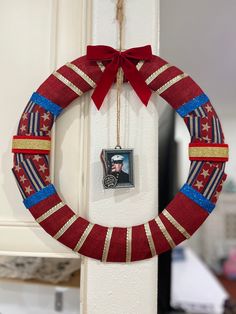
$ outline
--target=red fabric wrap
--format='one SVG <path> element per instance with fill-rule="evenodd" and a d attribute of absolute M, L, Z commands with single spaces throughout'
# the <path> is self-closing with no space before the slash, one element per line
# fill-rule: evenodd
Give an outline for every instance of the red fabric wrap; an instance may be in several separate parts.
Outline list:
<path fill-rule="evenodd" d="M 127 229 L 125 228 L 121 228 L 115 227 L 114 226 L 110 244 L 110 249 L 109 249 L 107 261 L 110 262 L 125 262 L 126 260 L 126 233 Z"/>
<path fill-rule="evenodd" d="M 166 228 L 173 240 L 176 245 L 187 239 L 175 228 L 175 227 L 161 212 L 160 217 L 161 219 Z"/>
<path fill-rule="evenodd" d="M 53 236 L 61 229 L 72 216 L 74 216 L 74 212 L 66 205 L 64 206 L 39 224 L 48 232 L 46 233 L 48 233 Z M 60 237 L 59 240 L 60 242 Z M 55 222 L 56 220 L 56 224 Z"/>
<path fill-rule="evenodd" d="M 187 77 L 174 84 L 164 92 L 160 96 L 165 99 L 175 110 L 177 109 L 185 103 L 194 98 L 202 94 L 203 92 L 199 86 L 189 77 Z"/>
<path fill-rule="evenodd" d="M 166 67 L 162 73 L 158 72 L 156 79 L 154 73 L 168 62 L 152 54 L 150 46 L 129 49 L 121 52 L 107 46 L 88 46 L 87 55 L 79 58 L 72 62 L 81 72 L 66 65 L 56 71 L 84 93 L 93 88 L 89 85 L 98 85 L 92 97 L 99 109 L 105 96 L 115 79 L 118 68 L 122 67 L 124 74 L 124 81 L 129 81 L 137 94 L 146 106 L 151 94 L 151 90 L 155 91 L 183 72 L 174 66 Z M 48 158 L 45 153 L 41 155 L 15 154 L 13 171 L 23 196 L 28 197 L 40 190 L 42 186 L 47 186 L 50 182 Z M 166 208 L 178 223 L 191 235 L 195 232 L 208 216 L 208 212 L 182 193 L 180 191 Z M 17 134 L 24 135 L 27 140 L 36 134 L 49 135 L 55 118 L 52 114 L 38 104 L 33 105 L 29 103 L 21 117 Z M 194 122 L 199 124 L 199 133 L 193 128 L 191 136 L 192 143 L 217 142 L 224 142 L 224 137 L 220 126 L 218 127 L 217 140 L 213 135 L 213 121 L 217 116 L 210 102 L 201 106 L 201 114 L 195 110 L 188 114 L 184 119 L 191 134 L 190 125 L 194 117 Z M 38 89 L 38 93 L 62 108 L 66 107 L 79 96 L 71 89 L 71 85 L 63 79 L 52 74 Z M 178 109 L 182 105 L 203 93 L 202 89 L 189 77 L 185 77 L 167 88 L 161 95 L 174 109 Z M 223 162 L 205 162 L 200 165 L 198 171 L 190 184 L 193 188 L 197 189 L 199 193 L 203 193 L 204 187 L 209 183 L 217 167 L 220 171 L 218 181 L 213 187 L 209 199 L 215 204 L 226 178 Z M 108 228 L 95 224 L 78 252 L 86 256 L 101 260 L 103 255 L 104 245 Z M 127 228 L 113 227 L 107 258 L 107 262 L 126 262 L 126 252 Z M 144 225 L 132 226 L 131 261 L 146 259 L 152 257 Z M 53 237 L 68 221 L 75 213 L 66 204 L 41 222 L 41 226 Z M 58 240 L 69 248 L 74 249 L 89 224 L 86 219 L 78 217 Z M 170 244 L 154 219 L 149 222 L 150 229 L 157 254 L 170 250 Z M 62 201 L 56 192 L 29 209 L 36 220 L 50 209 Z M 185 236 L 161 213 L 160 218 L 166 229 L 176 245 L 185 240 Z M 33 130 L 29 122 L 34 120 L 36 114 L 38 119 L 37 130 Z M 106 69 L 103 73 L 96 61 L 100 61 Z M 136 65 L 141 60 L 145 60 L 138 71 Z M 96 84 L 91 84 L 82 73 L 83 72 Z M 151 75 L 150 81 L 148 87 L 145 82 Z M 201 181 L 202 185 L 197 181 Z"/>
<path fill-rule="evenodd" d="M 168 211 L 187 232 L 191 235 L 196 231 L 209 215 L 205 210 L 196 203 L 182 193 L 178 192 L 172 201 L 168 204 L 167 209 Z"/>
<path fill-rule="evenodd" d="M 38 218 L 45 213 L 50 209 L 62 201 L 58 195 L 59 194 L 53 194 L 40 202 L 33 206 L 29 209 L 34 218 L 36 219 Z"/>
<path fill-rule="evenodd" d="M 76 246 L 83 233 L 87 226 L 88 226 L 89 222 L 81 217 L 79 217 L 70 227 L 60 238 L 59 241 L 68 247 L 72 248 L 73 250 Z"/>
<path fill-rule="evenodd" d="M 92 96 L 92 98 L 98 109 L 100 109 L 101 105 L 113 82 L 115 78 L 119 67 L 122 68 L 127 79 L 142 102 L 147 105 L 151 95 L 151 91 L 145 82 L 144 79 L 133 63 L 129 60 L 143 60 L 150 61 L 152 57 L 151 45 L 141 47 L 133 48 L 123 51 L 118 51 L 111 47 L 102 45 L 94 46 L 89 45 L 87 48 L 87 57 L 89 61 L 95 61 L 112 60 L 107 66 Z"/>
<path fill-rule="evenodd" d="M 92 257 L 93 258 L 101 260 L 102 258 L 103 249 L 106 235 L 107 231 L 107 228 L 96 224 L 93 227 L 86 240 L 79 251 L 79 253 L 83 254 L 83 255 Z"/>
<path fill-rule="evenodd" d="M 145 232 L 144 225 L 138 225 L 140 226 L 136 226 L 132 227 L 132 242 L 131 257 L 131 261 L 134 261 L 146 259 L 152 257 L 146 234 Z"/>
<path fill-rule="evenodd" d="M 171 248 L 168 242 L 159 228 L 155 220 L 156 219 L 154 219 L 150 221 L 149 224 L 152 235 L 153 240 L 155 245 L 156 253 L 159 254 L 168 250 Z"/>

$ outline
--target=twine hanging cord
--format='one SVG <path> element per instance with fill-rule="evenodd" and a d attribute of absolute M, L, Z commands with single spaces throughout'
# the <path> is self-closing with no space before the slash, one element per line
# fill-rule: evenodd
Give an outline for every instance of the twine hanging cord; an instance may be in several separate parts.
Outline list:
<path fill-rule="evenodd" d="M 120 106 L 121 104 L 120 99 L 121 89 L 123 82 L 123 71 L 121 67 L 120 66 L 117 73 L 116 82 L 116 89 L 117 93 L 116 102 L 117 106 L 116 107 L 116 147 L 114 148 L 121 148 L 120 141 Z M 124 0 L 117 0 L 116 11 L 116 20 L 118 21 L 119 29 L 119 48 L 120 52 L 122 51 L 123 31 L 124 11 Z"/>

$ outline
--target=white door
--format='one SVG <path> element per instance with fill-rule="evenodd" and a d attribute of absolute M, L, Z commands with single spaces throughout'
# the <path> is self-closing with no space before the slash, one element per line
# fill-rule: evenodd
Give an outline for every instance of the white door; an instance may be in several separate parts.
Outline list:
<path fill-rule="evenodd" d="M 79 257 L 45 233 L 36 223 L 24 207 L 11 170 L 12 166 L 11 139 L 16 132 L 17 124 L 23 109 L 31 95 L 53 70 L 85 53 L 87 44 L 105 44 L 118 48 L 117 24 L 115 20 L 116 0 L 0 0 L 0 41 L 1 88 L 1 144 L 0 233 L 0 255 L 21 255 L 57 257 Z M 110 147 L 115 135 L 115 90 L 112 88 L 101 110 L 97 111 L 89 95 L 75 102 L 58 121 L 53 133 L 54 147 L 51 157 L 51 169 L 58 192 L 63 192 L 64 199 L 75 211 L 94 222 L 109 225 L 135 225 L 151 219 L 157 212 L 157 147 L 158 117 L 155 94 L 146 109 L 129 86 L 124 87 L 121 99 L 121 136 L 124 146 L 135 148 L 135 188 L 131 190 L 104 191 L 101 184 L 102 170 L 99 157 L 101 149 Z M 123 265 L 113 264 L 103 264 L 92 259 L 82 258 L 81 294 L 81 313 L 103 314 L 134 313 L 156 314 L 157 302 L 157 258 L 132 264 Z M 130 0 L 125 2 L 125 48 L 151 44 L 154 54 L 158 54 L 159 32 L 159 1 L 152 0 L 144 1 Z"/>

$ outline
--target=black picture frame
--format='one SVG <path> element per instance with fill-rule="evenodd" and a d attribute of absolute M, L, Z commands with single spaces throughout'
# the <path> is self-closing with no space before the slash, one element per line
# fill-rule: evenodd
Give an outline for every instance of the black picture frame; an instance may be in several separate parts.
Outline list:
<path fill-rule="evenodd" d="M 133 157 L 133 149 L 122 149 L 103 149 L 101 155 L 104 166 L 104 176 L 113 176 L 117 179 L 115 180 L 116 184 L 113 186 L 109 187 L 103 183 L 104 188 L 114 188 L 112 189 L 121 188 L 131 188 L 135 186 L 134 184 Z"/>

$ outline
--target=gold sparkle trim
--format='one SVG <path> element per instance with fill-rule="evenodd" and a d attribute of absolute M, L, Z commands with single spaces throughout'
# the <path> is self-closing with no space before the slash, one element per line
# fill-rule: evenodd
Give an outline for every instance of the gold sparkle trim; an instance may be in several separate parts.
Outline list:
<path fill-rule="evenodd" d="M 172 248 L 174 248 L 176 246 L 171 236 L 167 230 L 165 226 L 159 217 L 159 215 L 156 219 L 155 217 L 155 220 L 159 228 L 166 239 L 171 247 Z"/>
<path fill-rule="evenodd" d="M 71 63 L 69 63 L 69 62 L 65 65 L 71 69 L 77 74 L 93 88 L 96 86 L 96 83 L 85 73 L 75 65 Z"/>
<path fill-rule="evenodd" d="M 51 145 L 51 141 L 50 140 L 40 139 L 13 139 L 12 145 L 12 149 L 25 149 L 46 150 L 50 150 Z"/>
<path fill-rule="evenodd" d="M 75 252 L 78 252 L 79 251 L 86 240 L 92 229 L 94 225 L 95 224 L 90 223 L 89 224 L 86 228 L 79 240 L 74 249 Z"/>
<path fill-rule="evenodd" d="M 189 147 L 189 157 L 193 158 L 196 157 L 206 157 L 221 158 L 228 158 L 228 148 L 226 147 Z"/>
<path fill-rule="evenodd" d="M 97 61 L 97 64 L 101 71 L 104 72 L 105 71 L 105 67 L 103 63 L 101 61 Z M 145 62 L 144 60 L 141 60 L 137 63 L 136 67 L 138 71 L 139 71 Z"/>
<path fill-rule="evenodd" d="M 155 256 L 156 255 L 156 251 L 155 246 L 152 235 L 150 228 L 149 223 L 145 223 L 144 226 L 145 231 L 146 235 L 149 245 L 152 256 Z"/>
<path fill-rule="evenodd" d="M 76 220 L 78 217 L 78 215 L 73 215 L 65 224 L 54 236 L 55 239 L 59 239 L 67 230 Z"/>
<path fill-rule="evenodd" d="M 54 206 L 46 212 L 36 219 L 36 222 L 40 223 L 56 212 L 60 209 L 65 205 L 63 202 L 62 202 L 58 203 L 58 204 Z"/>
<path fill-rule="evenodd" d="M 161 87 L 157 90 L 158 95 L 159 94 L 161 94 L 173 85 L 178 82 L 184 78 L 188 77 L 188 74 L 184 73 L 182 74 L 181 74 L 175 77 L 166 83 Z"/>
<path fill-rule="evenodd" d="M 111 228 L 110 226 L 107 230 L 106 236 L 104 244 L 102 259 L 102 262 L 106 262 L 107 260 L 110 244 L 111 239 L 113 230 L 112 226 Z"/>
<path fill-rule="evenodd" d="M 59 72 L 55 71 L 53 74 L 53 75 L 68 87 L 78 95 L 80 96 L 84 93 L 70 81 L 61 74 Z"/>
<path fill-rule="evenodd" d="M 162 212 L 162 213 L 176 229 L 187 239 L 188 239 L 192 236 L 186 231 L 186 229 L 182 227 L 170 213 L 165 209 Z"/>
<path fill-rule="evenodd" d="M 104 72 L 105 71 L 105 67 L 101 61 L 97 61 L 97 64 L 101 71 Z"/>
<path fill-rule="evenodd" d="M 140 70 L 143 65 L 145 61 L 144 60 L 140 60 L 137 64 L 136 67 L 138 71 Z"/>
<path fill-rule="evenodd" d="M 132 227 L 128 227 L 127 229 L 126 238 L 126 260 L 127 264 L 129 262 L 131 262 L 131 258 L 132 242 Z"/>
<path fill-rule="evenodd" d="M 145 82 L 146 82 L 147 86 L 148 85 L 159 76 L 159 75 L 172 66 L 171 64 L 166 64 L 164 65 L 160 68 L 154 72 L 147 78 Z"/>

